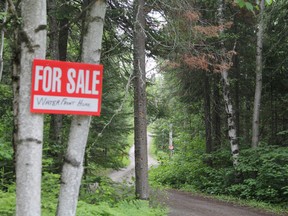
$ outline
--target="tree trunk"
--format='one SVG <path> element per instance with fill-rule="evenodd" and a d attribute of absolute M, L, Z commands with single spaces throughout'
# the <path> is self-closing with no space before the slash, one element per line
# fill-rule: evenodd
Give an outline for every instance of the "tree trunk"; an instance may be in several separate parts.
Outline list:
<path fill-rule="evenodd" d="M 232 154 L 233 158 L 233 163 L 236 167 L 238 163 L 239 149 L 238 141 L 237 137 L 235 119 L 235 115 L 232 102 L 230 95 L 230 83 L 228 77 L 228 70 L 223 67 L 224 69 L 221 70 L 221 75 L 223 83 L 223 96 L 225 105 L 225 109 L 227 114 L 228 128 L 228 136 L 230 144 Z M 224 0 L 219 0 L 218 17 L 219 15 L 219 26 L 224 26 L 224 17 L 223 13 L 224 7 Z M 225 57 L 226 55 L 226 51 L 225 46 L 223 41 L 221 41 L 221 50 L 223 58 L 221 59 L 223 59 L 221 63 L 223 65 L 227 65 L 228 63 Z M 220 32 L 220 34 L 224 32 L 223 28 Z"/>
<path fill-rule="evenodd" d="M 239 136 L 241 127 L 240 129 L 240 87 L 239 83 L 240 79 L 240 75 L 239 60 L 238 55 L 236 55 L 234 59 L 234 63 L 233 63 L 236 75 L 235 78 L 236 79 L 235 82 L 235 114 L 236 132 L 238 138 Z M 237 51 L 235 52 L 238 53 Z M 237 46 L 236 49 L 237 50 Z"/>
<path fill-rule="evenodd" d="M 250 147 L 251 146 L 250 141 L 251 143 L 251 125 L 252 119 L 251 110 L 251 99 L 248 93 L 246 92 L 244 96 L 244 110 L 242 114 L 244 119 L 243 134 L 245 146 L 247 143 Z M 248 74 L 245 74 L 244 79 L 244 83 L 247 82 L 249 82 L 248 78 Z"/>
<path fill-rule="evenodd" d="M 83 173 L 83 162 L 90 124 L 91 117 L 87 116 L 74 116 L 71 125 L 68 143 L 68 148 L 65 155 L 63 169 L 61 179 L 61 185 L 57 213 L 58 216 L 74 216 L 76 212 L 79 190 Z M 85 34 L 83 36 L 83 40 L 82 61 L 88 63 L 99 63 L 100 61 L 101 47 L 105 14 L 106 10 L 106 3 L 102 0 L 92 1 L 90 2 L 86 18 Z"/>
<path fill-rule="evenodd" d="M 210 103 L 210 86 L 209 77 L 206 73 L 205 75 L 204 90 L 205 97 L 204 95 L 204 104 L 205 120 L 205 124 L 206 142 L 206 153 L 211 153 L 213 149 L 212 144 L 211 127 L 211 120 Z"/>
<path fill-rule="evenodd" d="M 226 71 L 222 71 L 221 73 L 223 84 L 223 94 L 225 106 L 226 114 L 227 112 L 228 130 L 228 136 L 231 148 L 231 150 L 233 158 L 233 162 L 234 166 L 237 166 L 238 161 L 239 149 L 237 135 L 236 131 L 235 116 L 232 103 L 230 96 L 230 85 L 228 77 L 228 72 Z"/>
<path fill-rule="evenodd" d="M 19 26 L 17 26 L 14 31 L 13 34 L 13 39 L 14 43 L 13 48 L 13 57 L 12 78 L 13 98 L 13 133 L 12 137 L 13 157 L 14 171 L 15 173 L 16 163 L 16 154 L 17 148 L 19 127 L 18 124 L 19 104 L 19 98 L 20 78 L 20 60 L 21 44 L 19 40 Z"/>
<path fill-rule="evenodd" d="M 59 60 L 60 56 L 59 55 L 59 49 L 60 45 L 59 41 L 62 35 L 60 35 L 58 30 L 59 28 L 57 17 L 55 16 L 57 8 L 55 0 L 52 0 L 48 1 L 48 8 L 49 18 L 48 20 L 50 29 L 49 46 L 49 54 L 51 59 L 55 60 Z M 62 129 L 62 115 L 52 114 L 51 113 L 49 137 L 49 142 L 51 145 L 52 150 L 55 146 L 60 146 L 61 145 Z M 62 152 L 57 152 L 57 158 L 56 167 L 60 168 L 59 163 L 63 162 L 62 161 Z M 61 46 L 65 46 L 65 44 L 61 44 Z M 58 148 L 55 149 L 59 149 L 59 147 Z"/>
<path fill-rule="evenodd" d="M 134 48 L 133 52 L 134 56 L 134 120 L 135 142 L 135 166 L 136 188 L 136 196 L 137 198 L 145 200 L 149 198 L 148 179 L 148 170 L 147 147 L 147 122 L 146 117 L 147 113 L 146 102 L 146 83 L 145 60 L 145 25 L 144 4 L 144 0 L 134 0 L 134 35 L 133 40 Z"/>
<path fill-rule="evenodd" d="M 31 75 L 32 71 L 32 63 L 34 58 L 44 59 L 46 54 L 46 0 L 40 0 L 36 1 L 30 0 L 25 0 L 21 2 L 22 28 L 20 35 L 21 45 L 21 60 L 19 100 L 19 113 L 18 118 L 19 130 L 17 142 L 16 167 L 16 215 L 21 216 L 34 216 L 41 215 L 41 181 L 42 159 L 43 129 L 43 115 L 39 114 L 32 114 L 30 111 Z"/>
<path fill-rule="evenodd" d="M 258 28 L 257 35 L 256 59 L 256 79 L 255 83 L 256 83 L 255 89 L 254 104 L 253 114 L 252 135 L 252 148 L 256 148 L 258 146 L 259 142 L 259 121 L 261 100 L 262 84 L 262 72 L 263 68 L 262 55 L 263 42 L 264 22 L 264 18 L 263 20 L 265 5 L 265 0 L 261 0 L 260 5 L 260 12 Z"/>
<path fill-rule="evenodd" d="M 47 3 L 48 11 L 49 17 L 48 15 L 49 29 L 49 33 L 50 31 L 49 38 L 49 51 L 48 55 L 54 60 L 58 60 L 59 59 L 59 55 L 58 42 L 59 33 L 58 29 L 59 27 L 56 14 L 57 6 L 56 5 L 56 0 L 49 0 Z"/>
<path fill-rule="evenodd" d="M 59 42 L 59 60 L 64 61 L 66 61 L 67 57 L 67 49 L 68 41 L 69 29 L 67 25 L 68 25 L 68 20 L 66 17 L 60 20 Z"/>
<path fill-rule="evenodd" d="M 0 49 L 0 83 L 2 79 L 3 67 L 4 61 L 3 63 L 3 58 L 4 42 L 4 34 L 5 30 L 3 27 L 1 30 Z M 8 3 L 9 2 L 5 1 L 4 6 L 4 17 L 2 23 L 5 23 L 6 21 L 7 14 L 6 14 L 8 10 Z"/>
<path fill-rule="evenodd" d="M 213 126 L 212 129 L 214 130 L 213 137 L 214 135 L 213 144 L 214 149 L 221 147 L 221 119 L 220 112 L 221 114 L 220 102 L 219 83 L 219 78 L 218 76 L 214 76 L 213 83 L 213 123 L 212 121 Z"/>

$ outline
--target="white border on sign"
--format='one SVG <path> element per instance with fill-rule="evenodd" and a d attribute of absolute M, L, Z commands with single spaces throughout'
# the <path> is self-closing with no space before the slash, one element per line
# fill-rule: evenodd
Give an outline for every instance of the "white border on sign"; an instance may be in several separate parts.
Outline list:
<path fill-rule="evenodd" d="M 48 110 L 63 111 L 94 112 L 98 112 L 98 105 L 99 99 L 95 98 L 82 98 L 76 97 L 56 96 L 38 95 L 34 95 L 33 108 L 33 109 L 38 110 Z"/>

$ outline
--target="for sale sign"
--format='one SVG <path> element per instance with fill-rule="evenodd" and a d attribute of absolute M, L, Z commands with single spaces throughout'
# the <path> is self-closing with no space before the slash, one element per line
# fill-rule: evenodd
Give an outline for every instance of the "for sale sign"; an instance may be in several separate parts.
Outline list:
<path fill-rule="evenodd" d="M 40 113 L 70 114 L 85 115 L 100 115 L 101 107 L 102 85 L 103 69 L 103 65 L 78 63 L 35 59 L 33 63 L 32 78 L 31 112 Z"/>

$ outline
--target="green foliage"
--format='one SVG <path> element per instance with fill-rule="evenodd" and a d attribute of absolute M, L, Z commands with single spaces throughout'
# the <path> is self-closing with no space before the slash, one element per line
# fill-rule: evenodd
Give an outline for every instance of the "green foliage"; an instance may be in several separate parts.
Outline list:
<path fill-rule="evenodd" d="M 46 172 L 44 174 L 43 172 L 42 180 L 43 184 L 42 185 L 42 195 L 41 193 L 42 199 L 41 203 L 42 205 L 42 215 L 44 216 L 55 215 L 55 212 L 57 207 L 58 197 L 60 189 L 60 176 L 59 174 L 55 174 Z"/>
<path fill-rule="evenodd" d="M 3 216 L 11 216 L 15 215 L 15 208 L 16 198 L 15 189 L 15 185 L 13 185 L 9 187 L 7 191 L 4 191 L 6 192 L 0 190 L 0 215 Z"/>
<path fill-rule="evenodd" d="M 130 104 L 131 98 L 127 86 L 128 85 L 127 81 L 129 74 L 126 74 L 126 63 L 121 63 L 121 60 L 117 56 L 126 56 L 129 60 L 129 53 L 124 53 L 118 54 L 125 51 L 111 48 L 116 53 L 107 53 L 107 57 L 103 56 L 103 61 L 102 62 L 105 66 L 105 70 L 103 84 L 103 91 L 101 112 L 101 116 L 97 119 L 93 118 L 91 124 L 91 128 L 87 147 L 88 163 L 94 163 L 103 167 L 117 169 L 124 166 L 123 160 L 127 155 L 126 149 L 131 143 L 126 139 L 131 132 L 132 128 L 132 112 Z M 110 34 L 114 35 L 115 26 L 110 26 L 111 22 L 108 27 L 113 29 L 106 29 L 104 34 L 108 34 L 110 39 L 114 38 Z M 109 43 L 104 45 L 104 49 L 110 48 L 105 45 L 112 45 Z M 110 57 L 111 54 L 116 55 L 116 57 Z"/>
<path fill-rule="evenodd" d="M 135 200 L 134 191 L 131 187 L 116 185 L 104 178 L 95 192 L 85 190 L 85 185 L 82 187 L 80 201 L 78 202 L 77 213 L 78 216 L 100 215 L 107 216 L 132 216 L 137 215 L 142 216 L 157 216 L 166 215 L 166 210 L 162 207 L 156 206 L 150 207 L 148 201 Z M 60 183 L 60 175 L 44 172 L 42 178 L 43 182 L 42 187 L 42 216 L 51 216 L 55 215 L 57 206 Z M 15 188 L 15 184 L 8 187 L 7 191 L 0 191 L 0 216 L 11 216 L 15 215 L 15 205 L 16 201 Z"/>
<path fill-rule="evenodd" d="M 244 6 L 247 10 L 252 11 L 254 10 L 254 8 L 253 4 L 248 1 L 242 0 L 235 0 L 235 3 L 239 5 L 240 8 L 244 8 Z M 265 4 L 267 5 L 271 5 L 273 2 L 273 0 L 265 0 Z M 256 8 L 259 9 L 258 5 L 257 4 Z"/>
<path fill-rule="evenodd" d="M 175 155 L 172 160 L 168 160 L 164 162 L 157 168 L 150 173 L 151 179 L 159 184 L 167 185 L 178 188 L 190 186 L 205 193 L 217 195 L 230 195 L 244 199 L 253 199 L 269 203 L 280 204 L 288 203 L 288 149 L 283 147 L 272 147 L 242 150 L 239 159 L 239 164 L 235 170 L 231 164 L 231 160 L 229 151 L 218 151 L 203 157 L 198 156 L 198 160 L 191 156 L 181 157 L 184 155 Z M 207 165 L 205 161 L 210 161 L 211 165 Z"/>
<path fill-rule="evenodd" d="M 94 178 L 94 180 L 93 181 L 89 180 L 84 180 L 82 184 L 82 187 L 80 193 L 80 198 L 81 200 L 85 200 L 85 202 L 92 204 L 97 204 L 102 202 L 106 202 L 110 204 L 110 205 L 114 205 L 118 203 L 122 200 L 131 200 L 135 199 L 134 191 L 133 188 L 127 185 L 120 185 L 113 182 L 108 178 L 106 177 L 97 177 L 99 178 Z"/>
<path fill-rule="evenodd" d="M 1 162 L 6 161 L 11 161 L 13 156 L 13 151 L 11 147 L 11 143 L 3 141 L 4 140 L 0 139 L 0 161 L 1 161 L 0 163 L 1 165 Z"/>
<path fill-rule="evenodd" d="M 149 176 L 152 181 L 157 184 L 162 184 L 171 186 L 175 188 L 180 188 L 186 184 L 197 185 L 198 179 L 199 170 L 205 167 L 199 154 L 201 152 L 202 154 L 203 144 L 203 139 L 196 137 L 191 142 L 187 142 L 188 138 L 183 134 L 179 134 L 174 144 L 177 147 L 173 156 L 169 157 L 167 153 L 166 154 L 162 151 L 158 151 L 157 155 L 160 162 L 160 166 L 151 170 Z"/>
<path fill-rule="evenodd" d="M 237 172 L 241 173 L 242 177 L 242 182 L 233 186 L 229 192 L 233 195 L 237 195 L 243 198 L 248 199 L 255 199 L 273 203 L 283 203 L 288 202 L 287 192 L 288 180 L 288 149 L 283 147 L 282 148 L 270 147 L 267 147 L 250 150 L 252 149 L 246 150 L 241 152 L 242 154 L 239 159 L 240 164 L 237 168 Z"/>
<path fill-rule="evenodd" d="M 251 11 L 253 11 L 253 7 L 254 8 L 252 4 L 251 3 L 244 0 L 238 0 L 234 1 L 239 5 L 240 8 L 247 7 L 245 8 Z"/>
<path fill-rule="evenodd" d="M 97 215 L 102 216 L 136 216 L 134 215 L 141 216 L 157 216 L 166 215 L 167 213 L 165 209 L 159 208 L 154 208 L 154 209 L 149 207 L 149 203 L 150 202 L 141 200 L 125 201 L 125 200 L 119 203 L 114 207 L 109 206 L 107 203 L 99 203 L 98 205 L 94 205 L 86 203 L 82 201 L 81 200 L 78 204 L 77 212 L 77 216 L 93 216 Z"/>
<path fill-rule="evenodd" d="M 1 180 L 0 183 L 0 189 L 2 188 L 6 188 L 6 184 L 11 184 L 14 179 L 13 173 L 13 148 L 11 143 L 12 137 L 11 139 L 12 131 L 12 125 L 13 119 L 11 106 L 12 104 L 12 94 L 10 85 L 0 84 L 0 102 L 1 106 L 0 113 L 0 168 L 1 166 L 0 175 Z"/>
<path fill-rule="evenodd" d="M 80 200 L 78 204 L 77 211 L 77 215 L 82 216 L 97 215 L 122 216 L 147 215 L 156 216 L 161 215 L 165 215 L 166 212 L 164 208 L 159 206 L 149 207 L 149 202 L 147 201 L 135 200 L 135 192 L 133 187 L 123 184 L 117 184 L 113 182 L 107 178 L 99 177 L 97 180 L 97 184 L 92 184 L 84 183 L 81 189 L 80 196 Z"/>

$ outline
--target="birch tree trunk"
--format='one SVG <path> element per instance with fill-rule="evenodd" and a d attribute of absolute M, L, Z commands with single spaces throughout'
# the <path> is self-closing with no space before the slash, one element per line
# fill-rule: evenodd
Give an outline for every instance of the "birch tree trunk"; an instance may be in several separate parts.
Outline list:
<path fill-rule="evenodd" d="M 58 216 L 72 216 L 76 215 L 76 211 L 80 186 L 83 173 L 83 162 L 88 135 L 91 117 L 89 116 L 75 116 L 72 121 L 69 135 L 67 151 L 65 155 L 61 179 L 61 185 L 57 213 Z M 104 20 L 106 9 L 106 3 L 102 0 L 95 1 L 91 1 L 86 16 L 86 22 L 84 30 L 82 54 L 82 61 L 88 63 L 99 63 L 100 61 L 101 47 L 103 31 Z"/>
<path fill-rule="evenodd" d="M 238 163 L 239 149 L 236 128 L 235 119 L 235 115 L 232 102 L 230 95 L 230 83 L 228 77 L 228 72 L 225 66 L 221 71 L 221 75 L 223 83 L 223 96 L 225 105 L 225 109 L 227 114 L 228 128 L 228 136 L 230 144 L 233 160 L 234 167 L 235 165 L 236 167 Z M 219 15 L 219 26 L 224 26 L 224 17 L 223 13 L 224 9 L 224 4 L 225 6 L 224 0 L 219 0 L 218 17 Z M 221 63 L 223 65 L 227 65 L 228 63 L 225 57 L 226 55 L 226 51 L 223 40 L 221 43 L 221 49 L 222 59 L 223 59 Z M 220 31 L 221 35 L 224 31 L 223 27 Z"/>
<path fill-rule="evenodd" d="M 261 100 L 262 84 L 262 72 L 263 68 L 262 55 L 263 42 L 264 22 L 263 16 L 264 14 L 265 4 L 265 0 L 261 0 L 260 5 L 260 13 L 258 26 L 257 37 L 256 58 L 256 79 L 255 83 L 256 83 L 255 89 L 254 104 L 253 114 L 252 133 L 252 148 L 256 148 L 258 146 L 259 140 L 259 121 Z"/>
<path fill-rule="evenodd" d="M 147 146 L 147 124 L 146 117 L 147 113 L 146 102 L 146 83 L 145 60 L 145 25 L 144 4 L 144 0 L 134 0 L 134 32 L 133 41 L 134 49 L 133 48 L 134 59 L 133 61 L 134 65 L 134 112 L 135 154 L 135 161 L 136 193 L 137 198 L 145 200 L 149 198 L 148 179 L 148 169 Z"/>
<path fill-rule="evenodd" d="M 36 216 L 41 215 L 41 181 L 42 159 L 43 129 L 43 115 L 37 114 L 32 114 L 30 111 L 31 75 L 32 71 L 32 62 L 34 58 L 44 59 L 46 54 L 46 0 L 23 0 L 21 3 L 22 27 L 20 34 L 21 45 L 20 76 L 19 105 L 18 125 L 19 127 L 18 139 L 16 155 L 16 215 L 21 216 Z"/>

